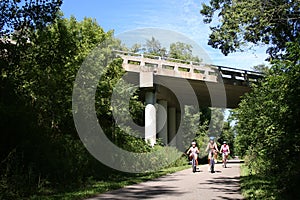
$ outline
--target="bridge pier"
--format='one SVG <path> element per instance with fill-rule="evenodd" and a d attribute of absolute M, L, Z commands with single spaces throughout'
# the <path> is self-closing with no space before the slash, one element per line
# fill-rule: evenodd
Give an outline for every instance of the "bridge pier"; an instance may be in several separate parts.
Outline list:
<path fill-rule="evenodd" d="M 183 152 L 185 149 L 187 147 L 183 147 L 183 141 L 184 137 L 183 139 L 182 134 L 177 134 L 176 137 L 176 145 L 178 146 L 176 146 L 178 150 L 184 149 Z M 179 110 L 175 110 L 177 111 L 176 114 L 176 134 L 179 129 L 181 122 L 181 111 Z"/>
<path fill-rule="evenodd" d="M 122 66 L 131 76 L 133 82 L 139 81 L 139 87 L 144 89 L 146 106 L 145 115 L 145 140 L 149 141 L 151 145 L 154 145 L 157 137 L 162 139 L 163 144 L 167 145 L 176 146 L 183 149 L 183 135 L 175 137 L 181 121 L 180 106 L 177 101 L 175 95 L 167 87 L 155 85 L 155 80 L 162 80 L 162 83 L 172 84 L 174 90 L 178 96 L 196 96 L 199 106 L 207 107 L 236 108 L 240 101 L 240 97 L 251 90 L 249 86 L 252 82 L 256 82 L 263 78 L 263 74 L 256 72 L 202 63 L 195 63 L 190 61 L 167 58 L 160 59 L 160 57 L 133 53 L 131 52 L 115 51 L 123 60 Z M 195 105 L 194 98 L 190 98 L 185 100 L 185 105 Z M 185 88 L 186 81 L 193 89 L 191 91 Z M 215 99 L 212 103 L 212 98 Z"/>
<path fill-rule="evenodd" d="M 166 145 L 168 144 L 168 111 L 167 113 L 168 107 L 168 102 L 165 100 L 159 100 L 158 102 L 157 119 L 157 127 L 158 137 L 161 138 L 163 144 Z"/>
<path fill-rule="evenodd" d="M 145 97 L 146 104 L 145 113 L 145 140 L 150 142 L 151 146 L 155 146 L 154 145 L 156 142 L 156 109 L 154 103 L 155 105 L 155 93 L 152 91 L 147 91 Z"/>
<path fill-rule="evenodd" d="M 176 136 L 175 138 L 176 134 L 176 108 L 174 107 L 169 107 L 168 110 L 168 136 L 169 144 L 170 146 L 174 146 L 175 148 L 176 144 Z"/>

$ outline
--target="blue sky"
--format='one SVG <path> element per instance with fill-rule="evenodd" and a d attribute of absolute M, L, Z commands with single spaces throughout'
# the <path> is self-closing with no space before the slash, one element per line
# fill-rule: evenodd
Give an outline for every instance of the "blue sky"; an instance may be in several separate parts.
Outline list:
<path fill-rule="evenodd" d="M 124 1 L 116 0 L 105 1 L 97 0 L 64 0 L 62 10 L 66 17 L 75 16 L 77 20 L 81 20 L 85 17 L 95 18 L 101 27 L 106 31 L 114 29 L 116 37 L 117 36 L 127 31 L 143 28 L 157 28 L 166 29 L 180 33 L 186 36 L 197 43 L 208 55 L 212 63 L 213 64 L 249 70 L 255 65 L 262 64 L 267 56 L 264 47 L 258 47 L 251 51 L 247 52 L 230 54 L 229 56 L 222 55 L 220 51 L 212 48 L 206 44 L 207 42 L 210 30 L 209 29 L 209 25 L 203 23 L 200 13 L 201 4 L 208 1 L 204 0 L 161 0 L 157 1 L 153 0 L 128 0 Z"/>

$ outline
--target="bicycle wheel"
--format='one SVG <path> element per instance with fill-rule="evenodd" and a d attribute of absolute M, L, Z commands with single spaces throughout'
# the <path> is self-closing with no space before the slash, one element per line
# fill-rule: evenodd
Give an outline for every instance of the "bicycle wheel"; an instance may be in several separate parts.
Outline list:
<path fill-rule="evenodd" d="M 196 162 L 193 156 L 192 163 L 192 171 L 195 172 L 196 172 Z"/>
<path fill-rule="evenodd" d="M 210 168 L 211 173 L 212 173 L 216 172 L 214 170 L 215 161 L 214 163 L 214 158 L 212 158 L 210 162 L 211 170 Z"/>

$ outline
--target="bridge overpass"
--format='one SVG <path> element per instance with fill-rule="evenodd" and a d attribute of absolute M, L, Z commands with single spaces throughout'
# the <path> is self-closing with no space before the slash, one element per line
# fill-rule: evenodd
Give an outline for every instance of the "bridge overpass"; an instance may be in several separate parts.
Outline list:
<path fill-rule="evenodd" d="M 128 74 L 128 80 L 139 85 L 145 97 L 146 106 L 145 115 L 145 139 L 150 141 L 152 145 L 155 143 L 156 137 L 160 137 L 165 144 L 170 143 L 175 136 L 180 123 L 181 117 L 182 104 L 187 105 L 193 105 L 197 102 L 200 107 L 209 107 L 236 108 L 240 101 L 240 97 L 251 90 L 250 84 L 263 78 L 263 74 L 257 72 L 207 64 L 156 56 L 146 55 L 129 52 L 119 51 L 114 52 L 124 60 L 122 66 Z M 162 113 L 167 113 L 167 119 L 164 118 Z M 174 146 L 177 141 L 172 141 Z M 160 105 L 157 108 L 156 104 Z"/>

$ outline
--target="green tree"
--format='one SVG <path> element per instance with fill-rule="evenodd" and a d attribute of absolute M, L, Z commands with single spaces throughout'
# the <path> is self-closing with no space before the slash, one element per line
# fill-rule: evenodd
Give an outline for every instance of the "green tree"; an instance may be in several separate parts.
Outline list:
<path fill-rule="evenodd" d="M 218 138 L 222 132 L 223 128 L 224 120 L 224 109 L 220 108 L 210 108 L 209 123 L 209 130 L 210 132 L 208 133 L 209 135 L 210 136 Z"/>
<path fill-rule="evenodd" d="M 26 97 L 28 102 L 33 105 L 39 115 L 39 120 L 38 124 L 42 125 L 46 128 L 56 129 L 56 131 L 64 133 L 69 131 L 72 126 L 71 99 L 73 84 L 77 72 L 81 64 L 90 51 L 103 41 L 107 37 L 111 37 L 112 33 L 105 33 L 101 27 L 92 19 L 86 18 L 81 22 L 77 22 L 77 20 L 72 16 L 70 20 L 61 18 L 56 20 L 54 24 L 34 33 L 34 38 L 29 49 L 22 54 L 22 60 L 20 64 L 23 68 L 22 73 L 17 75 L 18 80 L 22 81 L 20 84 L 22 89 L 19 93 Z"/>
<path fill-rule="evenodd" d="M 235 0 L 213 0 L 208 4 L 203 4 L 200 12 L 204 17 L 204 22 L 213 24 L 211 28 L 212 32 L 210 35 L 208 44 L 215 48 L 220 49 L 224 55 L 240 50 L 245 50 L 246 46 L 265 44 L 270 45 L 267 51 L 271 58 L 280 56 L 286 49 L 286 42 L 297 42 L 299 38 L 300 19 L 299 14 L 300 5 L 298 0 L 272 0 L 268 1 L 262 0 L 243 0 L 239 1 Z M 213 22 L 214 15 L 218 15 L 219 22 Z"/>
<path fill-rule="evenodd" d="M 230 148 L 230 155 L 233 156 L 235 155 L 234 146 L 234 142 L 235 138 L 234 131 L 233 127 L 230 126 L 230 122 L 224 122 L 224 123 L 221 135 L 220 136 L 218 139 L 219 144 L 222 145 L 224 141 L 226 141 Z"/>
<path fill-rule="evenodd" d="M 298 170 L 294 170 L 299 166 L 300 148 L 300 137 L 299 120 L 300 110 L 299 99 L 300 90 L 298 83 L 300 76 L 300 43 L 287 43 L 287 54 L 285 60 L 277 60 L 273 62 L 269 73 L 263 82 L 253 86 L 253 91 L 245 96 L 235 114 L 237 121 L 237 137 L 236 146 L 239 152 L 247 156 L 249 168 L 254 172 L 263 174 L 269 176 L 276 174 L 275 181 L 277 187 L 281 193 L 286 197 L 299 197 L 299 193 L 297 190 L 300 179 L 300 174 Z"/>
<path fill-rule="evenodd" d="M 191 45 L 180 42 L 178 42 L 170 44 L 170 49 L 168 55 L 170 58 L 174 58 L 177 59 L 190 61 L 201 62 L 201 59 L 197 56 L 193 56 L 192 51 L 192 47 Z"/>
<path fill-rule="evenodd" d="M 138 53 L 141 51 L 142 51 L 142 45 L 140 44 L 134 44 L 130 49 L 131 52 Z"/>
<path fill-rule="evenodd" d="M 62 3 L 62 0 L 23 0 L 25 1 L 17 0 L 4 0 L 0 2 L 0 54 L 4 56 L 0 58 L 5 60 L 9 63 L 15 63 L 19 61 L 19 54 L 28 43 L 32 39 L 30 35 L 33 31 L 42 29 L 49 24 L 53 22 L 56 17 Z"/>
<path fill-rule="evenodd" d="M 151 39 L 147 39 L 146 41 L 145 48 L 146 52 L 151 55 L 165 57 L 167 51 L 165 47 L 162 47 L 160 41 L 156 39 L 153 36 Z"/>
<path fill-rule="evenodd" d="M 263 64 L 259 65 L 257 65 L 253 67 L 253 70 L 261 73 L 266 74 L 269 72 L 269 67 Z"/>
<path fill-rule="evenodd" d="M 8 199 L 15 199 L 35 193 L 46 182 L 50 187 L 64 184 L 80 184 L 89 176 L 105 176 L 107 169 L 95 161 L 87 152 L 78 137 L 75 128 L 72 115 L 72 90 L 76 74 L 87 55 L 100 43 L 109 37 L 113 41 L 110 45 L 119 47 L 120 42 L 112 37 L 112 32 L 105 32 L 94 20 L 86 18 L 80 23 L 73 16 L 70 20 L 59 17 L 53 23 L 46 26 L 42 29 L 37 29 L 30 33 L 30 41 L 23 50 L 19 52 L 20 61 L 12 63 L 2 71 L 1 97 L 0 105 L 1 121 L 6 122 L 1 124 L 1 155 L 0 178 L 1 182 L 0 187 L 1 195 Z M 97 170 L 106 170 L 101 173 Z"/>

